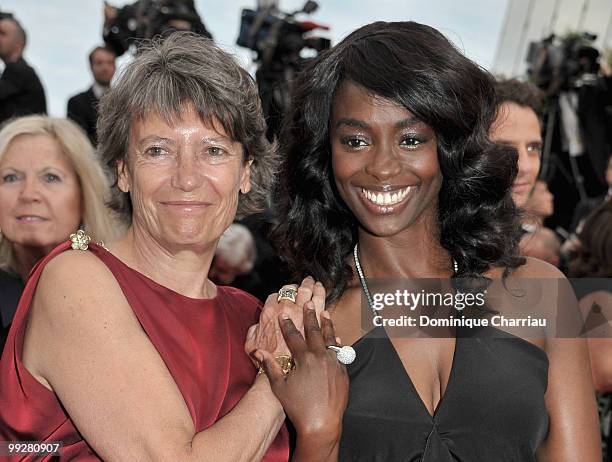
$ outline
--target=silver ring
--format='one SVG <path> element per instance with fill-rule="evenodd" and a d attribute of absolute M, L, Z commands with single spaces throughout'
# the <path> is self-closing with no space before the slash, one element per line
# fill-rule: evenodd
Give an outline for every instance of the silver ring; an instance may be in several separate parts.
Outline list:
<path fill-rule="evenodd" d="M 336 352 L 336 355 L 339 362 L 346 365 L 350 364 L 354 361 L 356 357 L 356 353 L 353 347 L 349 346 L 344 346 L 340 347 L 331 345 L 326 347 Z"/>
<path fill-rule="evenodd" d="M 282 300 L 288 300 L 294 303 L 296 302 L 297 290 L 290 286 L 285 286 L 280 289 L 278 293 L 277 302 L 279 302 Z"/>

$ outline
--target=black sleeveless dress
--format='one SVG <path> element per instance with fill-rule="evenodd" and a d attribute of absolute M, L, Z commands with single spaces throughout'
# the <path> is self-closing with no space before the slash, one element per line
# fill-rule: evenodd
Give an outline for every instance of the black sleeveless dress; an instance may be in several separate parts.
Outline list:
<path fill-rule="evenodd" d="M 453 363 L 446 391 L 432 417 L 420 398 L 393 345 L 383 330 L 380 326 L 353 344 L 357 354 L 355 362 L 347 367 L 350 379 L 349 402 L 344 417 L 339 461 L 471 462 L 513 462 L 536 461 L 535 452 L 548 434 L 548 415 L 544 399 L 547 386 L 548 360 L 544 351 L 527 341 L 492 327 L 476 329 L 458 328 Z"/>

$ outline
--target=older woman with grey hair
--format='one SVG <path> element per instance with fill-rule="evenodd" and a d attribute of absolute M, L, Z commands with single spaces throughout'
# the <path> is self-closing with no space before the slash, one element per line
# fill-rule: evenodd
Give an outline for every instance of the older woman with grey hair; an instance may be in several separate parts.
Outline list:
<path fill-rule="evenodd" d="M 59 459 L 218 461 L 287 460 L 288 452 L 287 434 L 283 427 L 286 412 L 298 430 L 296 458 L 322 460 L 335 458 L 339 436 L 337 430 L 347 398 L 347 373 L 325 346 L 336 343 L 330 320 L 323 314 L 320 327 L 315 313 L 322 310 L 326 291 L 310 278 L 267 299 L 258 326 L 248 329 L 260 319 L 259 301 L 241 291 L 213 284 L 207 276 L 218 240 L 237 215 L 256 210 L 265 198 L 265 185 L 269 183 L 273 150 L 265 138 L 265 127 L 255 86 L 250 76 L 210 41 L 191 34 L 177 33 L 144 47 L 100 105 L 99 152 L 117 185 L 114 207 L 131 223 L 124 237 L 100 246 L 82 232 L 52 252 L 33 272 L 18 308 L 0 366 L 0 440 L 40 440 L 46 443 L 63 441 Z M 258 374 L 243 346 L 247 334 L 252 355 L 265 364 L 265 373 Z"/>

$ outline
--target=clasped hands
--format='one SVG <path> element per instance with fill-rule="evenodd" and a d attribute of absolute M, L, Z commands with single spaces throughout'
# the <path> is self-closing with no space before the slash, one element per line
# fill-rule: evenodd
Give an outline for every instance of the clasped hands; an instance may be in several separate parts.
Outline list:
<path fill-rule="evenodd" d="M 348 399 L 348 377 L 345 366 L 338 362 L 335 352 L 326 348 L 330 345 L 337 345 L 333 325 L 328 312 L 324 311 L 326 293 L 322 284 L 307 276 L 299 286 L 293 286 L 297 291 L 295 303 L 289 300 L 277 300 L 278 293 L 271 294 L 267 299 L 262 310 L 259 323 L 249 329 L 245 346 L 246 352 L 259 364 L 263 365 L 273 392 L 279 401 L 298 432 L 307 435 L 319 434 L 328 437 L 340 436 L 342 416 Z M 291 355 L 296 369 L 285 375 L 275 358 L 284 355 Z"/>

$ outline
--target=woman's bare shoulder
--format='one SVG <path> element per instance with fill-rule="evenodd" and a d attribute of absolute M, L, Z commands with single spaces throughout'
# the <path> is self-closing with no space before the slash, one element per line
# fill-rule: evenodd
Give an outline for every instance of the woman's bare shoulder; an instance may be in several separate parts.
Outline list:
<path fill-rule="evenodd" d="M 106 265 L 92 253 L 77 250 L 64 252 L 51 259 L 44 267 L 31 302 L 28 315 L 29 319 L 25 332 L 22 361 L 31 373 L 44 385 L 51 388 L 46 378 L 53 376 L 49 369 L 59 369 L 57 362 L 78 345 L 91 344 L 110 341 L 111 335 L 120 334 L 129 338 L 140 330 L 138 321 L 123 294 L 119 285 Z M 90 352 L 92 358 L 96 355 Z"/>
<path fill-rule="evenodd" d="M 106 316 L 111 316 L 119 310 L 123 311 L 122 306 L 126 301 L 117 282 L 109 268 L 95 255 L 91 252 L 76 250 L 70 250 L 57 255 L 45 265 L 37 285 L 31 309 L 36 312 L 51 310 L 54 318 L 65 316 L 71 316 L 77 310 L 81 314 L 104 312 Z M 78 316 L 79 319 L 87 320 L 87 316 Z"/>
<path fill-rule="evenodd" d="M 546 262 L 536 258 L 530 257 L 525 257 L 526 263 L 515 270 L 511 273 L 510 277 L 531 278 L 553 278 L 566 279 L 565 275 L 556 267 Z"/>
<path fill-rule="evenodd" d="M 43 271 L 43 275 L 47 275 L 57 273 L 61 273 L 61 274 L 80 271 L 83 269 L 91 269 L 96 268 L 101 269 L 106 266 L 101 260 L 90 251 L 74 250 L 68 250 L 60 253 L 47 262 Z"/>

